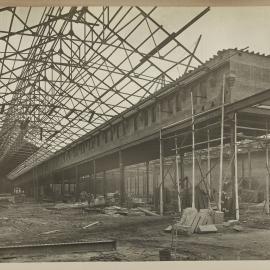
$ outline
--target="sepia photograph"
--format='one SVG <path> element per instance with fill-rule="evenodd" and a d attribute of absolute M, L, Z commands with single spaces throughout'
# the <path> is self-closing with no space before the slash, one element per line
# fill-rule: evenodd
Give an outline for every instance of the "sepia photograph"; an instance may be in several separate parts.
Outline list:
<path fill-rule="evenodd" d="M 270 260 L 270 206 L 269 202 L 270 168 L 270 6 L 211 6 L 202 4 L 197 6 L 127 5 L 88 5 L 0 6 L 0 264 L 54 262 L 150 262 L 223 261 Z"/>

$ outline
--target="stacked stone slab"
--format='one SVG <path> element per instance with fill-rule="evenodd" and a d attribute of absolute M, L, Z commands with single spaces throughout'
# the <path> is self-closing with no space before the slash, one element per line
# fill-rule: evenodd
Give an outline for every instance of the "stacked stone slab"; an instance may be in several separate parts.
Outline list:
<path fill-rule="evenodd" d="M 202 209 L 198 212 L 195 208 L 187 208 L 185 209 L 184 209 L 182 217 L 180 221 L 173 225 L 173 230 L 175 230 L 180 234 L 184 234 L 189 235 L 195 232 L 202 233 L 211 232 L 215 232 L 218 230 L 217 229 L 214 224 L 222 224 L 223 222 L 224 217 L 224 213 L 219 211 L 214 211 L 210 209 Z"/>

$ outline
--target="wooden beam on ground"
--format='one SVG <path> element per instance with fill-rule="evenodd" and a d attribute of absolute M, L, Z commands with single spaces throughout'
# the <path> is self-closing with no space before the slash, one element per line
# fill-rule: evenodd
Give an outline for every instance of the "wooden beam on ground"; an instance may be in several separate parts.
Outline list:
<path fill-rule="evenodd" d="M 28 245 L 12 246 L 0 247 L 0 257 L 5 256 L 15 256 L 30 255 L 28 256 L 47 254 L 65 254 L 71 252 L 99 252 L 116 250 L 116 240 L 106 240 L 108 241 L 82 242 L 56 243 L 52 244 L 42 244 Z"/>

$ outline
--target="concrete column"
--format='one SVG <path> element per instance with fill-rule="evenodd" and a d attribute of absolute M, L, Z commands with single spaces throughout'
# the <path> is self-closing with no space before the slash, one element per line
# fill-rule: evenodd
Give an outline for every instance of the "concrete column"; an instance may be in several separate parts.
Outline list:
<path fill-rule="evenodd" d="M 184 153 L 180 153 L 180 179 L 183 180 L 185 176 L 184 175 Z"/>
<path fill-rule="evenodd" d="M 87 189 L 88 193 L 91 193 L 91 175 L 92 173 L 91 162 L 90 160 L 88 167 L 89 165 L 89 172 L 88 185 Z"/>
<path fill-rule="evenodd" d="M 140 177 L 139 170 L 139 166 L 137 163 L 136 170 L 137 168 L 136 181 L 136 195 L 139 195 L 140 193 Z"/>
<path fill-rule="evenodd" d="M 241 161 L 242 169 L 242 177 L 244 180 L 245 176 L 245 168 L 244 159 L 245 159 L 243 155 L 242 157 L 242 161 L 241 159 L 242 163 Z"/>
<path fill-rule="evenodd" d="M 156 211 L 158 209 L 157 190 L 157 176 L 155 164 L 154 162 L 152 165 L 153 182 L 153 200 Z"/>
<path fill-rule="evenodd" d="M 107 196 L 107 183 L 106 176 L 106 172 L 104 169 L 103 174 L 103 191 L 104 197 L 106 200 Z"/>
<path fill-rule="evenodd" d="M 96 197 L 96 162 L 97 161 L 93 160 L 93 177 L 92 175 L 93 180 L 92 178 L 93 184 L 93 194 L 95 199 Z"/>
<path fill-rule="evenodd" d="M 122 206 L 124 204 L 126 199 L 125 192 L 125 185 L 124 170 L 124 166 L 122 152 L 120 149 L 119 154 L 119 161 L 120 177 L 120 201 Z"/>
<path fill-rule="evenodd" d="M 34 199 L 37 201 L 39 201 L 39 184 L 37 172 L 37 168 L 35 166 L 33 169 L 33 187 Z"/>
<path fill-rule="evenodd" d="M 75 169 L 75 179 L 76 189 L 76 193 L 75 198 L 76 196 L 76 201 L 80 200 L 79 199 L 80 190 L 79 183 L 79 177 L 78 170 L 78 166 L 76 165 L 74 169 Z"/>
<path fill-rule="evenodd" d="M 252 183 L 252 178 L 251 180 L 252 176 L 252 171 L 251 156 L 251 147 L 249 147 L 248 150 L 248 169 L 249 185 L 249 189 L 251 189 Z"/>
<path fill-rule="evenodd" d="M 61 194 L 63 197 L 64 191 L 64 169 L 61 173 Z"/>
<path fill-rule="evenodd" d="M 40 194 L 39 189 L 39 180 L 37 176 L 35 180 L 36 182 L 36 200 L 39 201 L 40 197 L 40 195 L 39 192 Z"/>
<path fill-rule="evenodd" d="M 146 161 L 146 190 L 147 202 L 149 202 L 149 161 Z"/>

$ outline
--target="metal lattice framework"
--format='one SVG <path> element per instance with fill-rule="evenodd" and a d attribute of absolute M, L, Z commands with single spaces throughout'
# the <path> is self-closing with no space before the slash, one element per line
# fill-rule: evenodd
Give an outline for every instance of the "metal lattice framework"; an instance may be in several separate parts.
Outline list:
<path fill-rule="evenodd" d="M 209 9 L 203 11 L 175 33 L 170 33 L 154 19 L 155 8 L 123 7 L 99 7 L 92 8 L 80 7 L 64 8 L 60 7 L 28 8 L 0 8 L 0 18 L 2 22 L 0 28 L 0 167 L 5 174 L 13 170 L 16 173 L 29 164 L 29 160 L 34 163 L 41 161 L 85 134 L 101 125 L 159 89 L 165 84 L 175 81 L 180 75 L 186 72 L 195 65 L 202 63 L 195 54 L 200 38 L 190 51 L 180 40 L 179 35 L 208 11 Z"/>

